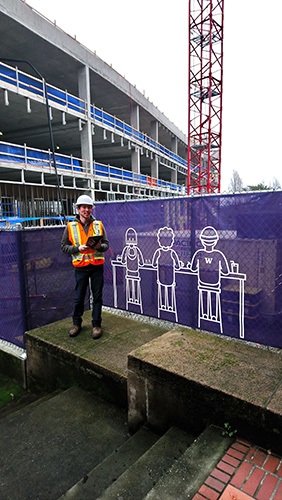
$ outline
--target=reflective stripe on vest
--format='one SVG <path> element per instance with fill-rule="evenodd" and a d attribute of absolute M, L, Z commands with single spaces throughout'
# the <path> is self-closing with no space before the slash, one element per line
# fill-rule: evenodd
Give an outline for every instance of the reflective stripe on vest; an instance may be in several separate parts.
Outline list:
<path fill-rule="evenodd" d="M 79 222 L 73 221 L 68 223 L 68 231 L 69 239 L 73 245 L 78 246 L 86 244 L 87 240 L 90 236 L 94 236 L 103 235 L 103 229 L 102 222 L 96 220 L 91 223 L 89 228 L 87 236 L 82 226 Z M 82 253 L 72 254 L 72 262 L 75 267 L 81 267 L 85 266 L 89 264 L 98 265 L 103 264 L 105 260 L 104 253 L 94 249 L 94 250 L 91 249 L 87 251 Z"/>

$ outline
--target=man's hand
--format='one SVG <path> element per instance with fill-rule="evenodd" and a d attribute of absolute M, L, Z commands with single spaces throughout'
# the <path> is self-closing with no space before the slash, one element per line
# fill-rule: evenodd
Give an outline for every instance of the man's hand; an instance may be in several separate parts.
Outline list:
<path fill-rule="evenodd" d="M 78 248 L 79 252 L 83 252 L 89 250 L 90 248 L 89 246 L 85 245 L 80 245 Z"/>
<path fill-rule="evenodd" d="M 92 249 L 97 249 L 101 248 L 101 242 L 99 239 L 98 243 L 95 244 L 97 245 L 90 245 L 92 246 L 84 245 L 80 245 L 78 248 L 79 252 L 82 252 L 80 253 L 87 251 L 91 249 L 94 250 Z"/>

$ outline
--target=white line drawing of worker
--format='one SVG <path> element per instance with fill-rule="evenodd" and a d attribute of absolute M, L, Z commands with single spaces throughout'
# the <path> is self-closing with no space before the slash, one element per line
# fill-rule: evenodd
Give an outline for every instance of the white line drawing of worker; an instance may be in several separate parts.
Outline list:
<path fill-rule="evenodd" d="M 187 264 L 188 269 L 198 274 L 198 290 L 199 294 L 198 301 L 198 328 L 200 328 L 200 323 L 201 319 L 219 323 L 220 327 L 220 332 L 223 333 L 220 295 L 221 295 L 221 276 L 227 276 L 230 272 L 228 261 L 223 253 L 215 248 L 219 238 L 217 231 L 211 226 L 207 226 L 201 231 L 200 240 L 204 248 L 196 251 L 193 256 L 191 263 Z"/>
<path fill-rule="evenodd" d="M 144 260 L 143 255 L 140 249 L 137 245 L 138 241 L 137 238 L 137 234 L 134 228 L 131 227 L 126 230 L 125 237 L 125 245 L 126 245 L 123 249 L 121 256 L 117 257 L 120 262 L 125 265 L 126 271 L 125 275 L 126 283 L 126 309 L 128 310 L 129 304 L 133 304 L 139 306 L 142 314 L 143 314 L 143 309 L 141 291 L 141 279 L 139 271 L 140 267 L 144 266 Z"/>
<path fill-rule="evenodd" d="M 157 269 L 158 299 L 158 318 L 162 310 L 163 311 L 174 313 L 176 322 L 178 322 L 178 315 L 176 303 L 175 287 L 176 287 L 175 271 L 184 266 L 184 263 L 180 261 L 178 255 L 172 248 L 174 241 L 174 233 L 172 229 L 165 226 L 159 229 L 157 235 L 159 247 L 154 253 L 152 261 L 152 266 Z"/>

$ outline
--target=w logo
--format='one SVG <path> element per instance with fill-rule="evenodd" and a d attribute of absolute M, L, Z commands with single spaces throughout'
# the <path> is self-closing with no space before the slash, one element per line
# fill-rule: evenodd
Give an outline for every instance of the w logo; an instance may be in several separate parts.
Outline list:
<path fill-rule="evenodd" d="M 206 264 L 211 264 L 213 259 L 212 257 L 207 258 L 209 257 L 205 257 Z"/>

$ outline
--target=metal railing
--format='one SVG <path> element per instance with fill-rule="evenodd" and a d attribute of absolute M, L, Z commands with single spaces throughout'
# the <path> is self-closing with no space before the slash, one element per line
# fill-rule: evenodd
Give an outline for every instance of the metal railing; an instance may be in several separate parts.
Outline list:
<path fill-rule="evenodd" d="M 93 162 L 93 174 L 98 178 L 112 182 L 120 182 L 143 187 L 149 188 L 185 195 L 188 190 L 183 186 L 179 185 L 162 180 L 153 178 L 142 174 L 138 174 L 124 169 L 100 163 Z M 56 173 L 53 166 L 52 156 L 51 152 L 34 148 L 30 148 L 25 145 L 23 146 L 0 141 L 0 162 L 19 163 L 26 168 L 31 165 L 52 173 Z M 60 154 L 56 154 L 56 163 L 58 171 L 69 171 L 70 174 L 90 174 L 90 169 L 87 168 L 87 163 L 80 158 Z"/>
<path fill-rule="evenodd" d="M 48 151 L 29 147 L 27 147 L 25 143 L 23 146 L 16 144 L 0 141 L 0 162 L 3 161 L 21 163 L 26 166 L 30 165 L 54 171 L 52 153 L 49 149 Z M 82 159 L 76 157 L 59 154 L 55 154 L 57 168 L 60 169 L 76 172 L 86 173 L 86 169 L 83 165 Z"/>
<path fill-rule="evenodd" d="M 159 155 L 178 166 L 187 169 L 187 161 L 161 144 L 145 134 L 107 112 L 93 105 L 90 106 L 90 118 L 94 123 L 106 128 L 126 138 L 135 142 L 138 146 L 143 147 Z M 4 88 L 14 91 L 21 92 L 31 98 L 37 98 L 44 101 L 44 85 L 41 80 L 8 65 L 0 62 L 0 81 Z M 73 112 L 81 118 L 87 118 L 87 102 L 75 96 L 52 85 L 47 84 L 47 93 L 50 103 L 54 103 L 62 107 L 62 111 L 69 111 Z"/>
<path fill-rule="evenodd" d="M 130 185 L 136 185 L 140 187 L 162 190 L 163 191 L 168 191 L 172 193 L 176 193 L 184 195 L 187 193 L 187 188 L 183 186 L 175 184 L 158 179 L 148 176 L 142 174 L 138 174 L 124 169 L 98 163 L 94 162 L 94 171 L 95 177 L 99 177 L 105 180 L 120 182 L 129 184 Z"/>

